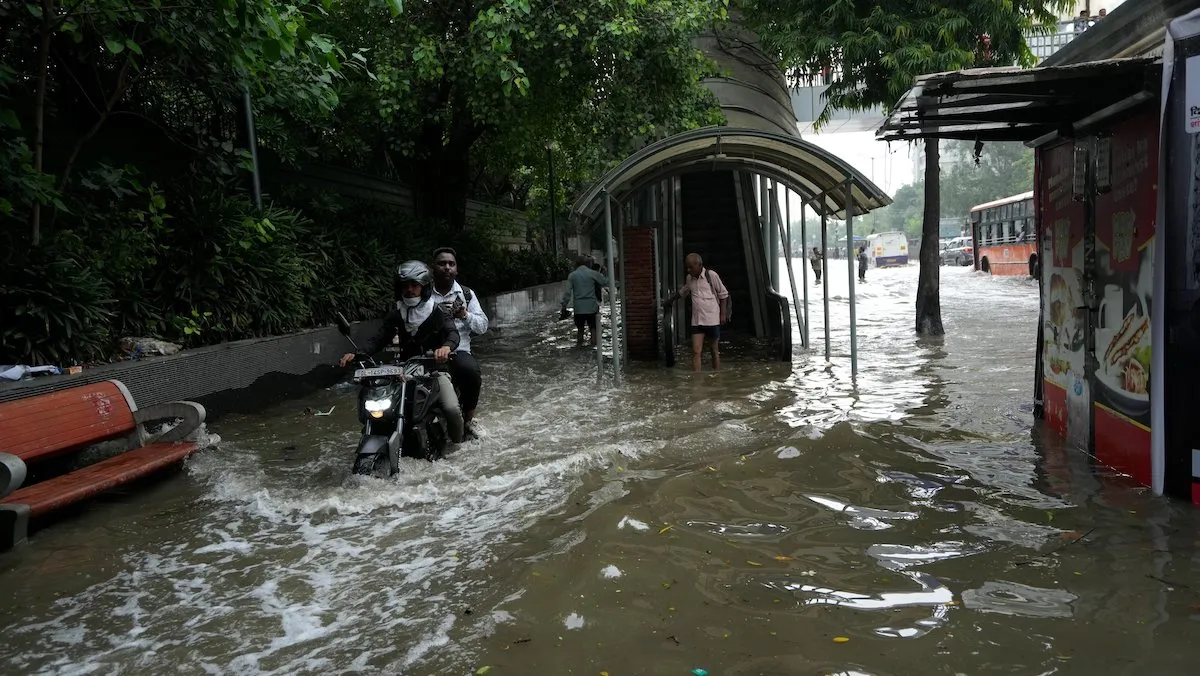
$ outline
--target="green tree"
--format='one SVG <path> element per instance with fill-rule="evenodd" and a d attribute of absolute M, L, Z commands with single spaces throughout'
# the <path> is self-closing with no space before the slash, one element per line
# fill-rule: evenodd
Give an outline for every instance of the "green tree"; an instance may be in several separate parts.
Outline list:
<path fill-rule="evenodd" d="M 567 182 L 581 179 L 632 143 L 715 121 L 716 102 L 699 82 L 713 67 L 690 43 L 696 33 L 726 18 L 725 0 L 615 0 L 598 3 L 556 0 L 477 0 L 455 2 L 410 4 L 398 20 L 352 2 L 335 5 L 323 28 L 339 36 L 348 49 L 367 49 L 373 79 L 361 79 L 345 86 L 346 99 L 352 100 L 354 141 L 341 140 L 345 147 L 363 149 L 358 161 L 376 167 L 390 167 L 413 188 L 418 216 L 449 222 L 455 230 L 464 227 L 466 199 L 484 183 L 500 186 L 531 185 L 530 174 L 544 172 L 547 142 L 557 141 L 563 150 L 556 157 L 556 173 Z"/>
<path fill-rule="evenodd" d="M 285 4 L 261 0 L 181 0 L 177 2 L 112 0 L 26 0 L 0 5 L 0 54 L 0 95 L 4 96 L 0 115 L 9 129 L 19 133 L 32 152 L 30 170 L 38 189 L 18 197 L 31 225 L 30 237 L 35 247 L 42 238 L 43 207 L 64 208 L 58 194 L 69 184 L 82 152 L 114 115 L 138 115 L 131 103 L 153 101 L 164 112 L 187 116 L 195 103 L 188 94 L 200 87 L 211 101 L 236 101 L 246 89 L 267 104 L 292 111 L 297 115 L 327 115 L 338 102 L 333 83 L 345 54 L 335 43 L 308 28 L 311 17 L 323 11 L 319 3 L 300 0 Z"/>
<path fill-rule="evenodd" d="M 973 157 L 972 143 L 963 141 L 947 142 L 941 165 L 941 181 L 943 197 L 940 201 L 939 218 L 965 218 L 972 206 L 1032 190 L 1033 182 L 1033 151 L 1018 142 L 986 143 L 976 163 Z M 924 205 L 924 177 L 918 176 L 914 182 L 900 187 L 893 196 L 893 204 L 873 213 L 891 229 L 902 230 L 912 240 L 921 240 Z"/>
<path fill-rule="evenodd" d="M 900 100 L 921 74 L 1003 64 L 1033 65 L 1034 58 L 1023 36 L 1038 25 L 1049 26 L 1056 22 L 1056 11 L 1073 9 L 1073 0 L 931 0 L 927 2 L 893 0 L 740 0 L 750 28 L 760 34 L 765 48 L 778 54 L 789 75 L 799 82 L 829 77 L 826 106 L 817 122 L 826 122 L 834 109 L 864 110 L 879 105 L 890 107 Z M 938 253 L 937 249 L 939 185 L 937 140 L 926 140 L 926 156 L 934 161 L 927 166 L 924 184 L 926 192 L 922 228 L 921 267 L 916 300 L 916 332 L 938 336 L 944 332 L 940 314 Z"/>

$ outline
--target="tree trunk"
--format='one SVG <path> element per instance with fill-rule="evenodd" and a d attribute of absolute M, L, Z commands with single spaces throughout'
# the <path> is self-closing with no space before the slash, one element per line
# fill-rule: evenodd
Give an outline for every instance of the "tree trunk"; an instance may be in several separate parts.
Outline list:
<path fill-rule="evenodd" d="M 452 232 L 462 232 L 466 226 L 466 204 L 471 187 L 470 150 L 479 135 L 457 122 L 450 128 L 448 142 L 442 142 L 447 130 L 440 124 L 427 125 L 418 139 L 416 170 L 411 181 L 417 218 L 427 221 L 438 221 L 448 225 Z"/>
<path fill-rule="evenodd" d="M 51 38 L 53 33 L 54 7 L 52 0 L 41 0 L 42 18 L 40 32 L 40 43 L 38 53 L 36 71 L 36 88 L 34 114 L 34 146 L 33 169 L 39 176 L 43 173 L 44 163 L 45 103 L 49 77 L 48 66 Z M 31 240 L 33 246 L 39 246 L 41 238 L 41 200 L 35 199 L 32 205 L 31 218 Z"/>
<path fill-rule="evenodd" d="M 469 190 L 469 154 L 456 152 L 453 147 L 439 148 L 434 154 L 418 165 L 418 170 L 412 182 L 415 212 L 419 219 L 430 222 L 436 221 L 447 224 L 452 232 L 462 232 L 466 226 L 466 206 Z"/>
<path fill-rule="evenodd" d="M 940 273 L 939 250 L 940 228 L 940 180 L 938 139 L 930 138 L 925 141 L 926 148 L 925 165 L 925 194 L 921 246 L 919 257 L 919 276 L 916 299 L 916 330 L 919 335 L 939 336 L 944 334 L 940 310 Z"/>

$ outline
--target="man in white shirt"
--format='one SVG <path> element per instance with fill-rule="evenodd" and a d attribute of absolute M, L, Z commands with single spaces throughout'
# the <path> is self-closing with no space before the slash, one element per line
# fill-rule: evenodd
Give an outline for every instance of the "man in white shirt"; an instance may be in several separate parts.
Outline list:
<path fill-rule="evenodd" d="M 473 418 L 479 399 L 482 383 L 480 367 L 471 352 L 471 336 L 487 333 L 488 319 L 474 293 L 457 282 L 458 268 L 456 252 L 452 248 L 442 247 L 434 251 L 432 269 L 434 281 L 432 300 L 453 317 L 459 333 L 459 344 L 456 352 L 448 367 L 452 379 L 460 390 L 460 400 L 465 422 L 469 425 Z"/>

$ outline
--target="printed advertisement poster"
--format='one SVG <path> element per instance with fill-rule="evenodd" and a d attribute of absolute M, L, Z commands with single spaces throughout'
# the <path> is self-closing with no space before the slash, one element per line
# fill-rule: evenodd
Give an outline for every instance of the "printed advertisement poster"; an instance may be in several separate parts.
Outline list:
<path fill-rule="evenodd" d="M 1189 210 L 1190 218 L 1187 228 L 1187 238 L 1185 252 L 1185 271 L 1186 289 L 1191 290 L 1200 289 L 1200 135 L 1192 135 L 1187 138 L 1191 144 L 1191 148 L 1193 160 L 1192 166 L 1193 182 L 1189 197 Z"/>
<path fill-rule="evenodd" d="M 1095 279 L 1099 306 L 1095 316 L 1096 396 L 1096 457 L 1148 484 L 1149 480 L 1149 447 L 1151 356 L 1150 318 L 1152 309 L 1153 251 L 1157 212 L 1158 129 L 1153 110 L 1116 126 L 1111 133 L 1111 189 L 1095 198 L 1096 238 L 1096 262 Z"/>
<path fill-rule="evenodd" d="M 1074 200 L 1075 149 L 1070 142 L 1040 151 L 1039 160 L 1045 169 L 1042 173 L 1040 226 L 1042 231 L 1044 290 L 1044 342 L 1042 346 L 1045 369 L 1045 411 L 1050 427 L 1064 437 L 1086 445 L 1090 428 L 1090 397 L 1085 369 L 1085 347 L 1087 331 L 1087 312 L 1083 308 L 1083 283 L 1085 208 L 1083 203 Z"/>

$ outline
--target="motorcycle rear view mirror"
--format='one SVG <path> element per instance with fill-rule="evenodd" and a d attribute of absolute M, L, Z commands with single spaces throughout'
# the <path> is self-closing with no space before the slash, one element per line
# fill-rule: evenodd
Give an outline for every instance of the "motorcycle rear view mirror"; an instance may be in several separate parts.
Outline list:
<path fill-rule="evenodd" d="M 342 335 L 348 338 L 351 336 L 351 327 L 349 322 L 346 318 L 340 311 L 336 311 L 335 315 L 336 317 L 336 322 L 339 330 Z"/>

